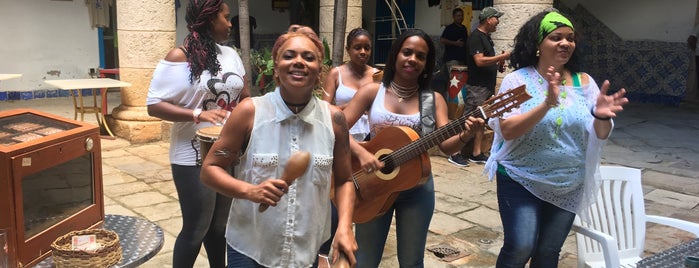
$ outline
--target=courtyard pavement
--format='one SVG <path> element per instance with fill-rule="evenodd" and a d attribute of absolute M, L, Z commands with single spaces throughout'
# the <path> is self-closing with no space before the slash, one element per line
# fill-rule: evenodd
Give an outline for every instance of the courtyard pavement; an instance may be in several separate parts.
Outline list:
<path fill-rule="evenodd" d="M 647 213 L 678 218 L 699 223 L 699 103 L 684 103 L 677 108 L 653 104 L 630 103 L 618 117 L 614 131 L 603 152 L 603 164 L 628 166 L 642 169 Z M 446 244 L 463 252 L 464 257 L 450 262 L 443 261 L 429 251 L 425 252 L 426 267 L 493 267 L 502 242 L 502 228 L 498 213 L 495 184 L 482 175 L 483 165 L 473 164 L 462 169 L 451 165 L 442 155 L 433 155 L 431 159 L 434 176 L 437 202 L 426 246 Z M 159 141 L 143 144 L 133 144 L 123 139 L 118 138 L 113 140 L 101 139 L 105 206 L 105 213 L 143 217 L 158 224 L 164 230 L 165 242 L 161 252 L 141 267 L 171 267 L 174 240 L 181 227 L 181 217 L 175 188 L 172 182 L 168 156 L 168 141 Z M 0 101 L 0 110 L 19 108 L 32 108 L 73 119 L 72 101 L 68 98 L 53 98 L 22 101 Z M 652 254 L 692 238 L 691 234 L 665 227 L 651 225 L 647 231 L 646 254 Z M 576 267 L 575 237 L 571 233 L 561 252 L 561 267 Z M 381 267 L 398 267 L 394 232 L 392 231 L 387 242 Z M 120 103 L 119 93 L 111 93 L 109 98 L 110 110 Z M 194 267 L 208 267 L 203 248 Z M 86 115 L 86 121 L 95 122 L 94 116 Z"/>

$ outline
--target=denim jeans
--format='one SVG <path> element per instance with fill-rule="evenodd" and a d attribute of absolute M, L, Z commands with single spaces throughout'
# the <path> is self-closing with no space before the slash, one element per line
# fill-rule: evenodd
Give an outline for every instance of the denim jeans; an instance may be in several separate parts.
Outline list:
<path fill-rule="evenodd" d="M 338 215 L 337 209 L 334 204 L 334 203 L 331 202 L 331 235 L 329 239 L 324 243 L 321 246 L 319 250 L 319 254 L 328 255 L 330 251 L 339 220 Z"/>
<path fill-rule="evenodd" d="M 228 264 L 227 268 L 263 268 L 265 267 L 259 264 L 251 258 L 238 252 L 228 245 L 227 246 Z"/>
<path fill-rule="evenodd" d="M 176 239 L 173 252 L 173 267 L 192 267 L 199 253 L 202 243 L 207 253 L 209 263 L 209 267 L 225 267 L 226 247 L 225 231 L 230 207 L 231 199 L 215 192 L 202 183 L 200 179 L 200 167 L 194 166 L 185 166 L 172 164 L 171 169 L 179 200 L 183 220 L 182 228 Z"/>
<path fill-rule="evenodd" d="M 572 226 L 575 214 L 544 201 L 535 196 L 520 184 L 501 172 L 497 172 L 497 193 L 500 215 L 504 230 L 504 242 L 497 260 L 496 267 L 523 267 L 531 259 L 529 268 L 541 267 L 557 267 L 561 248 Z"/>
<path fill-rule="evenodd" d="M 380 263 L 393 216 L 395 211 L 396 224 L 397 252 L 400 267 L 424 267 L 423 259 L 428 229 L 433 214 L 435 203 L 434 183 L 431 174 L 428 181 L 423 185 L 401 192 L 392 207 L 383 215 L 368 222 L 356 225 L 356 239 L 360 250 L 356 251 L 357 267 L 366 267 L 371 268 L 378 267 Z"/>

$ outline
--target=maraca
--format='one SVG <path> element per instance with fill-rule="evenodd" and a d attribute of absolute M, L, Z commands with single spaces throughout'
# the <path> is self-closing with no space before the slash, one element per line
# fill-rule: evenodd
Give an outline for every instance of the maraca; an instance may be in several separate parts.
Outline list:
<path fill-rule="evenodd" d="M 306 171 L 310 162 L 311 154 L 306 151 L 298 151 L 289 157 L 286 167 L 284 169 L 280 179 L 285 181 L 289 186 L 293 183 L 295 179 L 303 175 Z M 270 206 L 267 204 L 260 204 L 259 208 L 259 212 L 263 212 Z"/>

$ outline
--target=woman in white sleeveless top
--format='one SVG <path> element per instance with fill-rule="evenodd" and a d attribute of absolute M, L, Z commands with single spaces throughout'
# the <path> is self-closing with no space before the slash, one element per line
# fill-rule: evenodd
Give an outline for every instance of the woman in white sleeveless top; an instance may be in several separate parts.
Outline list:
<path fill-rule="evenodd" d="M 325 93 L 322 99 L 332 104 L 337 105 L 340 109 L 344 109 L 360 88 L 364 85 L 374 82 L 373 76 L 378 70 L 368 65 L 367 64 L 370 58 L 372 49 L 371 36 L 367 30 L 360 28 L 355 28 L 349 32 L 346 41 L 346 52 L 351 60 L 330 70 L 324 83 Z M 369 133 L 369 125 L 366 113 L 351 127 L 350 134 L 354 139 L 360 141 L 364 140 Z"/>
<path fill-rule="evenodd" d="M 290 32 L 279 37 L 273 47 L 275 81 L 278 86 L 274 92 L 258 97 L 249 98 L 239 104 L 232 112 L 220 135 L 220 139 L 212 145 L 202 167 L 202 181 L 215 190 L 233 198 L 229 215 L 226 236 L 228 244 L 228 267 L 311 267 L 316 260 L 318 248 L 330 237 L 330 191 L 334 190 L 339 218 L 339 222 L 334 242 L 334 248 L 343 252 L 351 263 L 355 263 L 354 252 L 357 248 L 352 229 L 352 218 L 355 193 L 351 178 L 348 126 L 341 110 L 313 96 L 312 91 L 318 86 L 320 70 L 323 58 L 323 46 L 315 33 L 308 27 L 292 27 Z M 311 152 L 311 161 L 305 172 L 290 184 L 281 179 L 289 157 L 297 151 Z M 264 213 L 258 210 L 261 203 L 271 206 Z M 233 176 L 226 171 L 232 165 L 238 165 Z M 331 189 L 331 179 L 334 179 L 334 189 Z"/>

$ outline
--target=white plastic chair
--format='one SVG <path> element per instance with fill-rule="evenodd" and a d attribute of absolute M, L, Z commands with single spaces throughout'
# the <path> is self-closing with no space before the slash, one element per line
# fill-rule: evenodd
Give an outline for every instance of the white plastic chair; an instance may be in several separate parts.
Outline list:
<path fill-rule="evenodd" d="M 645 215 L 644 198 L 641 183 L 641 173 L 639 169 L 615 166 L 600 166 L 601 175 L 600 188 L 596 202 L 587 211 L 590 216 L 590 222 L 586 223 L 576 216 L 573 228 L 576 234 L 578 253 L 578 267 L 605 267 L 609 268 L 624 267 L 636 267 L 636 263 L 640 261 L 644 250 L 646 223 L 651 222 L 665 225 L 684 230 L 699 237 L 699 224 L 682 220 L 660 216 Z"/>

